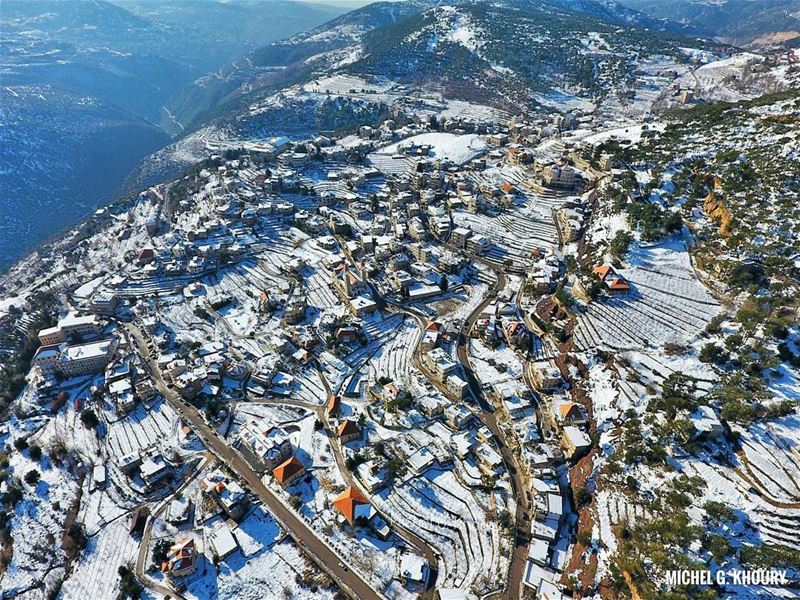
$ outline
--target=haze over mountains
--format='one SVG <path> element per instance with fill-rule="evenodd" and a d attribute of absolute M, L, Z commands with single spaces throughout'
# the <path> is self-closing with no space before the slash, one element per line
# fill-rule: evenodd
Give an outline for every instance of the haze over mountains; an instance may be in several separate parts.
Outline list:
<path fill-rule="evenodd" d="M 800 1 L 796 0 L 623 0 L 624 5 L 659 18 L 668 18 L 699 29 L 705 35 L 738 46 L 753 45 L 757 47 L 784 44 L 796 45 L 800 38 Z"/>
<path fill-rule="evenodd" d="M 4 164 L 0 176 L 0 187 L 3 191 L 0 215 L 0 266 L 5 265 L 46 237 L 110 199 L 120 182 L 142 157 L 168 143 L 181 129 L 164 107 L 179 89 L 254 47 L 319 24 L 344 9 L 289 1 L 246 1 L 227 3 L 208 0 L 120 2 L 116 4 L 102 0 L 47 0 L 3 1 L 0 59 L 2 63 L 2 139 Z"/>
<path fill-rule="evenodd" d="M 342 130 L 405 110 L 410 104 L 440 103 L 445 99 L 490 106 L 514 115 L 543 109 L 568 100 L 573 106 L 601 104 L 621 82 L 630 86 L 625 95 L 636 95 L 635 64 L 646 57 L 659 56 L 678 63 L 690 60 L 685 48 L 703 47 L 689 27 L 644 15 L 616 3 L 578 0 L 508 0 L 504 2 L 454 2 L 447 5 L 421 0 L 374 3 L 340 16 L 312 30 L 257 49 L 221 68 L 213 78 L 200 78 L 174 98 L 169 110 L 182 122 L 188 135 L 172 147 L 145 161 L 126 184 L 129 193 L 170 175 L 207 153 L 208 143 L 230 138 L 250 139 L 275 135 L 301 136 L 328 130 Z"/>

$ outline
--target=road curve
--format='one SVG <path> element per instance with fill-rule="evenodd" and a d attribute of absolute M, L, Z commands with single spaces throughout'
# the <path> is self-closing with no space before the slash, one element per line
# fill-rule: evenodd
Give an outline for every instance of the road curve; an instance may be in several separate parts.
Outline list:
<path fill-rule="evenodd" d="M 522 472 L 513 453 L 506 443 L 504 434 L 498 425 L 493 406 L 485 396 L 480 382 L 474 373 L 469 360 L 466 340 L 470 330 L 485 309 L 506 285 L 506 277 L 502 270 L 491 263 L 475 257 L 475 259 L 492 269 L 496 276 L 496 282 L 484 301 L 475 308 L 465 321 L 463 329 L 464 336 L 459 336 L 457 343 L 457 357 L 465 373 L 470 390 L 481 408 L 478 417 L 494 436 L 511 479 L 514 496 L 516 501 L 515 530 L 516 534 L 505 594 L 492 594 L 491 597 L 504 597 L 515 600 L 520 597 L 522 580 L 527 559 L 527 543 L 524 536 L 519 534 L 530 530 L 530 514 L 528 510 L 530 499 L 527 485 L 523 478 Z"/>
<path fill-rule="evenodd" d="M 399 525 L 394 521 L 383 515 L 385 519 L 392 525 L 401 537 L 414 547 L 418 551 L 423 554 L 431 569 L 438 570 L 438 557 L 434 550 L 422 539 L 407 529 Z M 361 487 L 349 469 L 347 469 L 339 442 L 331 434 L 329 439 L 334 456 L 336 462 L 340 472 L 348 485 L 354 486 L 361 491 Z M 329 382 L 321 369 L 318 369 L 319 376 L 329 396 L 333 393 Z M 327 423 L 327 416 L 324 411 L 319 411 L 318 416 L 321 412 L 321 421 Z M 327 431 L 331 432 L 332 430 L 329 426 Z"/>

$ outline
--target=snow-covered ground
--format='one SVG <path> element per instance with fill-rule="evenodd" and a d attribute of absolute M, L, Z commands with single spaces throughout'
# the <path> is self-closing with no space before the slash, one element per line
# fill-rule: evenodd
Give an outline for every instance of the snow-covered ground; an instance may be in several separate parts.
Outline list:
<path fill-rule="evenodd" d="M 450 133 L 436 132 L 416 135 L 382 148 L 375 152 L 376 155 L 395 156 L 402 147 L 412 143 L 416 146 L 426 145 L 431 147 L 430 156 L 440 159 L 450 161 L 457 165 L 463 164 L 483 153 L 486 149 L 486 144 L 482 137 L 474 134 L 461 135 Z"/>

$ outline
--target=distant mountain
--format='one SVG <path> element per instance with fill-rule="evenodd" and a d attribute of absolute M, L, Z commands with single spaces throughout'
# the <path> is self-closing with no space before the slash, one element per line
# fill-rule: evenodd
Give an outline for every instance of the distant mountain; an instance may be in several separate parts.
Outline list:
<path fill-rule="evenodd" d="M 611 78 L 625 76 L 623 67 L 630 57 L 658 52 L 675 53 L 677 45 L 675 35 L 695 32 L 682 25 L 643 15 L 616 2 L 597 2 L 589 0 L 507 0 L 499 2 L 454 2 L 447 4 L 420 0 L 400 2 L 379 2 L 348 13 L 306 33 L 258 49 L 219 70 L 214 76 L 197 80 L 172 99 L 168 109 L 193 130 L 215 119 L 248 121 L 246 114 L 252 106 L 282 90 L 311 81 L 320 75 L 341 72 L 413 84 L 437 86 L 450 96 L 524 108 L 532 105 L 534 93 L 562 86 L 588 95 L 601 94 Z M 262 122 L 275 111 L 257 111 Z M 302 121 L 289 120 L 297 129 L 306 126 Z"/>
<path fill-rule="evenodd" d="M 761 47 L 765 46 L 787 44 L 797 45 L 800 40 L 800 0 L 621 0 L 626 6 L 659 18 L 668 18 L 698 29 L 705 35 L 733 45 Z"/>
<path fill-rule="evenodd" d="M 337 14 L 341 9 L 286 0 L 219 2 L 215 0 L 150 1 L 113 3 L 102 0 L 3 0 L 0 16 L 0 101 L 0 139 L 3 145 L 3 165 L 0 171 L 0 267 L 111 197 L 115 190 L 141 158 L 169 143 L 170 135 L 181 133 L 182 127 L 164 107 L 179 89 L 257 46 L 315 26 Z"/>
<path fill-rule="evenodd" d="M 170 112 L 186 126 L 187 133 L 180 141 L 144 161 L 124 185 L 127 193 L 176 174 L 179 169 L 208 155 L 209 150 L 243 139 L 283 135 L 305 136 L 324 130 L 341 131 L 402 113 L 407 105 L 427 105 L 434 114 L 446 109 L 450 101 L 462 102 L 453 111 L 497 110 L 512 115 L 558 106 L 599 107 L 611 94 L 610 104 L 622 110 L 636 98 L 638 89 L 651 85 L 637 75 L 639 62 L 653 60 L 668 70 L 689 62 L 691 47 L 705 47 L 706 43 L 683 35 L 695 31 L 680 24 L 644 15 L 615 2 L 584 0 L 495 0 L 491 2 L 455 0 L 446 4 L 429 0 L 409 0 L 401 2 L 380 2 L 346 13 L 312 30 L 259 48 L 185 87 L 168 105 Z"/>

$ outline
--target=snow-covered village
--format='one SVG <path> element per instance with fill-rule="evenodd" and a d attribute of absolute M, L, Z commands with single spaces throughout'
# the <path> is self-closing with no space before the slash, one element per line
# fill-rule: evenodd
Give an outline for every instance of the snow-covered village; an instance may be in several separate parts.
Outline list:
<path fill-rule="evenodd" d="M 392 80 L 331 73 L 289 88 L 250 112 L 283 102 L 380 101 L 394 107 L 392 113 L 349 129 L 306 136 L 235 136 L 207 128 L 176 147 L 193 160 L 179 175 L 105 208 L 0 274 L 2 378 L 0 581 L 4 598 L 358 599 L 597 598 L 796 598 L 800 581 L 800 329 L 800 222 L 797 218 L 800 102 L 795 92 L 761 97 L 731 83 L 731 72 L 745 68 L 797 85 L 797 50 L 765 60 L 755 54 L 719 55 L 685 48 L 681 61 L 667 56 L 642 60 L 624 104 L 614 93 L 595 103 L 561 92 L 542 95 L 540 113 L 527 115 L 430 93 Z M 781 568 L 789 584 L 667 587 L 662 575 L 675 568 Z M 679 109 L 663 117 L 652 113 L 655 102 Z M 598 34 L 584 41 L 591 52 L 604 51 Z"/>

